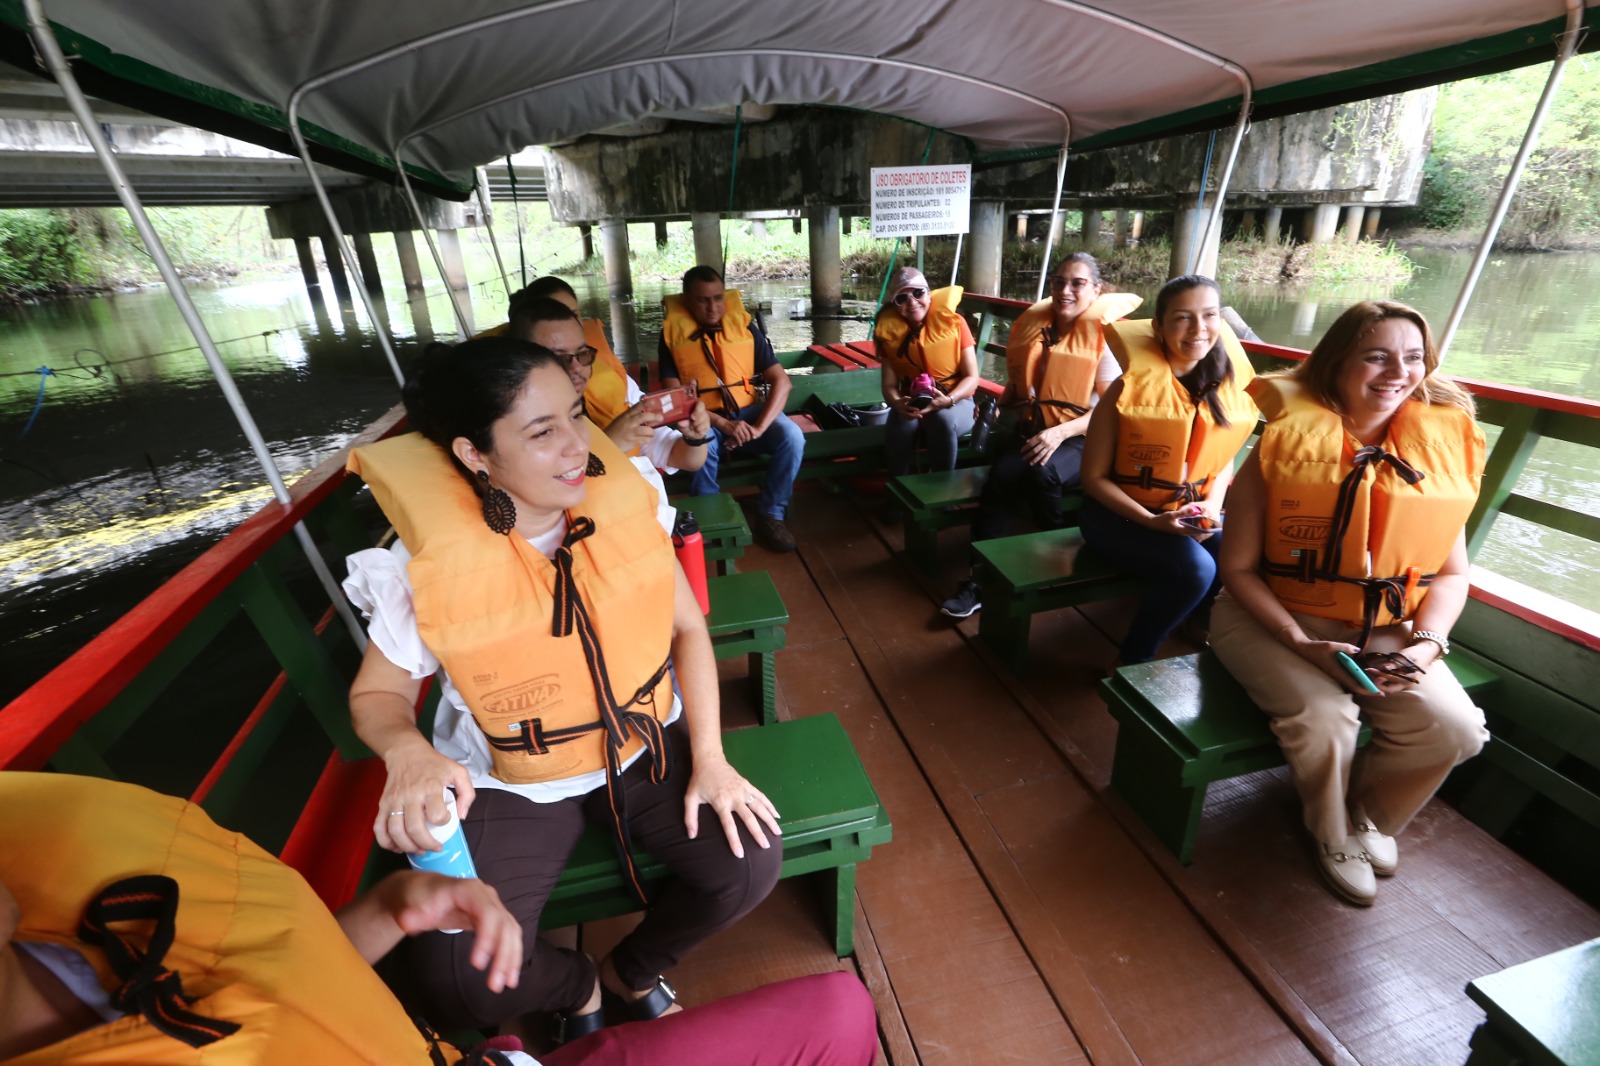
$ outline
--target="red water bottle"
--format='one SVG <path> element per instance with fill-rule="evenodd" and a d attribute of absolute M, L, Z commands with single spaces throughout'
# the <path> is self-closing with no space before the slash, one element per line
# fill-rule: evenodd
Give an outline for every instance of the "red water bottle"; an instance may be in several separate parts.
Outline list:
<path fill-rule="evenodd" d="M 672 538 L 677 558 L 685 573 L 692 590 L 703 614 L 710 614 L 710 605 L 705 562 L 703 538 L 692 511 L 679 509 L 673 531 Z"/>

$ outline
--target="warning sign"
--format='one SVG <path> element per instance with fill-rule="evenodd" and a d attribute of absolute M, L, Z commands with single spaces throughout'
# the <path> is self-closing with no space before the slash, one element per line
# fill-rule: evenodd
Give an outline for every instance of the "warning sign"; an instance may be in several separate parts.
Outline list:
<path fill-rule="evenodd" d="M 969 206 L 971 190 L 971 165 L 961 165 L 872 168 L 871 220 L 873 237 L 909 237 L 966 233 L 969 228 Z"/>

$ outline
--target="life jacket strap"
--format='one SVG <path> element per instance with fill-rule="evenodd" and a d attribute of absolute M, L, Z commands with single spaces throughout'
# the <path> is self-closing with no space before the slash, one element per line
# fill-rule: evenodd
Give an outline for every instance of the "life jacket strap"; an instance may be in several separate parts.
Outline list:
<path fill-rule="evenodd" d="M 1121 474 L 1113 471 L 1110 478 L 1114 483 L 1135 486 L 1142 490 L 1163 489 L 1173 492 L 1175 501 L 1183 504 L 1195 502 L 1203 498 L 1210 481 L 1210 477 L 1191 482 L 1185 481 L 1174 482 L 1154 477 L 1153 467 L 1140 466 L 1135 474 Z"/>
<path fill-rule="evenodd" d="M 1407 484 L 1413 485 L 1423 480 L 1425 475 L 1413 467 L 1400 456 L 1386 451 L 1381 446 L 1373 445 L 1357 449 L 1352 458 L 1352 468 L 1341 481 L 1336 499 L 1327 545 L 1323 554 L 1325 569 L 1331 577 L 1341 569 L 1343 541 L 1353 519 L 1355 504 L 1362 484 L 1369 470 L 1375 470 L 1381 463 L 1388 463 Z"/>
<path fill-rule="evenodd" d="M 725 367 L 718 339 L 723 332 L 720 324 L 713 327 L 700 327 L 690 334 L 690 340 L 696 340 L 700 342 L 704 358 L 717 380 L 717 392 L 721 397 L 726 411 L 735 415 L 742 409 L 742 405 L 737 401 L 725 379 Z"/>
<path fill-rule="evenodd" d="M 141 875 L 112 882 L 89 902 L 77 932 L 80 939 L 103 950 L 115 974 L 123 983 L 111 996 L 112 1005 L 126 1013 L 143 1015 L 157 1030 L 194 1048 L 205 1047 L 240 1030 L 241 1024 L 207 1017 L 187 1009 L 195 1001 L 184 993 L 179 974 L 161 965 L 175 940 L 179 887 L 175 879 L 162 875 Z M 153 922 L 144 952 L 109 927 L 120 922 Z"/>

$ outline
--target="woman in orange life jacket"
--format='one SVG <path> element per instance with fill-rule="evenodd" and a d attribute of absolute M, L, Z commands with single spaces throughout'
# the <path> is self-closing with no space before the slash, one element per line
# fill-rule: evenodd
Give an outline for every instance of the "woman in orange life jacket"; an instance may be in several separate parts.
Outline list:
<path fill-rule="evenodd" d="M 891 303 L 880 311 L 873 333 L 882 372 L 882 394 L 891 411 L 885 429 L 886 464 L 891 477 L 904 474 L 910 469 L 913 441 L 920 428 L 924 432 L 932 471 L 954 469 L 958 438 L 971 430 L 974 418 L 973 396 L 979 381 L 974 340 L 965 321 L 955 309 L 962 291 L 958 286 L 931 292 L 926 279 L 915 267 L 898 268 L 890 281 Z"/>
<path fill-rule="evenodd" d="M 972 530 L 973 542 L 999 537 L 1010 532 L 1010 508 L 1019 489 L 1024 489 L 1040 529 L 1058 529 L 1066 523 L 1062 510 L 1063 490 L 1077 489 L 1086 430 L 1093 405 L 1121 373 L 1104 339 L 1104 324 L 1126 315 L 1141 303 L 1137 296 L 1109 292 L 1102 301 L 1102 277 L 1098 261 L 1088 252 L 1076 251 L 1063 256 L 1049 277 L 1050 296 L 1026 311 L 1013 325 L 1007 346 L 1008 386 L 1002 405 L 1025 405 L 1029 412 L 1014 445 L 997 454 L 984 484 Z M 945 616 L 965 619 L 981 609 L 981 588 L 970 575 L 940 608 Z"/>
<path fill-rule="evenodd" d="M 721 749 L 716 673 L 705 623 L 656 516 L 656 495 L 605 436 L 592 428 L 563 365 L 547 350 L 510 337 L 431 347 L 404 395 L 416 433 L 359 449 L 351 459 L 400 533 L 398 546 L 350 556 L 346 592 L 371 618 L 369 648 L 349 698 L 357 733 L 385 762 L 388 780 L 373 823 L 378 844 L 401 853 L 437 849 L 429 827 L 445 822 L 444 789 L 453 787 L 477 870 L 524 925 L 526 957 L 517 989 L 494 994 L 469 972 L 464 939 L 431 933 L 409 943 L 408 991 L 431 1020 L 444 1027 L 489 1028 L 533 1012 L 565 1011 L 568 1037 L 599 1027 L 602 986 L 630 1002 L 636 1017 L 654 1017 L 672 1008 L 672 992 L 659 975 L 697 944 L 754 908 L 776 882 L 781 855 L 773 805 L 726 762 Z M 609 826 L 622 854 L 635 842 L 672 867 L 675 878 L 650 897 L 646 919 L 599 964 L 537 937 L 539 914 L 587 820 Z M 421 681 L 443 667 L 442 696 L 431 739 L 417 731 L 413 709 Z M 702 805 L 709 805 L 718 824 L 702 826 Z"/>
<path fill-rule="evenodd" d="M 1086 497 L 1079 518 L 1085 544 L 1124 571 L 1150 579 L 1118 652 L 1121 664 L 1149 661 L 1172 629 L 1188 620 L 1199 640 L 1220 585 L 1215 557 L 1220 543 L 1222 506 L 1234 456 L 1256 422 L 1256 409 L 1242 389 L 1253 374 L 1247 359 L 1221 318 L 1220 293 L 1215 281 L 1195 274 L 1169 280 L 1156 297 L 1152 320 L 1108 324 L 1106 337 L 1125 372 L 1093 408 L 1080 473 Z"/>
<path fill-rule="evenodd" d="M 1251 389 L 1268 421 L 1255 453 L 1244 463 L 1229 499 L 1229 531 L 1221 561 L 1226 589 L 1213 614 L 1214 650 L 1268 715 L 1286 756 L 1317 850 L 1318 870 L 1337 895 L 1360 906 L 1373 902 L 1377 877 L 1394 873 L 1399 854 L 1394 838 L 1429 799 L 1453 766 L 1478 752 L 1487 738 L 1483 717 L 1443 662 L 1450 630 L 1463 608 L 1470 586 L 1463 528 L 1479 490 L 1485 449 L 1468 394 L 1437 371 L 1439 359 L 1425 318 L 1404 304 L 1381 301 L 1356 304 L 1337 319 L 1307 359 L 1292 371 L 1259 379 Z M 1371 694 L 1335 657 L 1363 655 L 1364 673 L 1379 691 Z M 1358 715 L 1374 729 L 1371 743 L 1357 754 Z"/>

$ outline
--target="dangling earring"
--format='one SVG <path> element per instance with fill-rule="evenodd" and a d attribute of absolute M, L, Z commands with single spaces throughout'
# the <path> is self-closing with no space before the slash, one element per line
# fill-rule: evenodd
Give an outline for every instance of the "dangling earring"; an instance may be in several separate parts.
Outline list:
<path fill-rule="evenodd" d="M 594 477 L 606 474 L 606 468 L 602 460 L 595 453 L 590 453 L 585 469 L 585 473 L 586 477 Z"/>
<path fill-rule="evenodd" d="M 506 492 L 490 484 L 488 472 L 480 469 L 476 474 L 483 518 L 487 526 L 496 534 L 505 535 L 510 533 L 515 526 L 516 514 L 514 503 Z"/>

